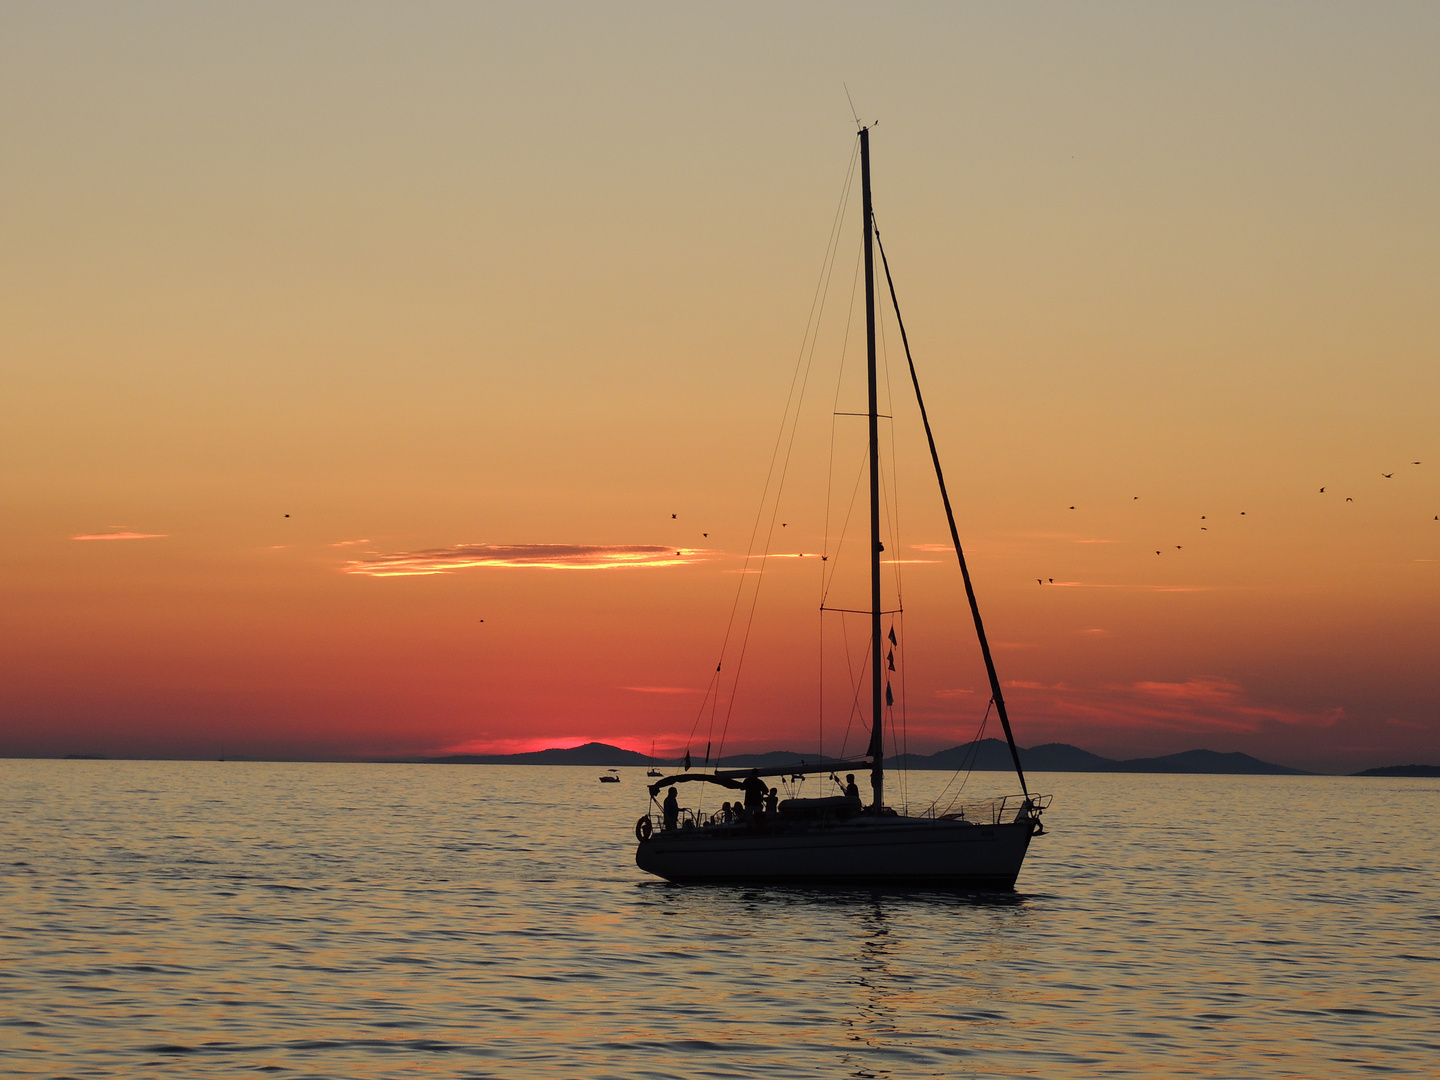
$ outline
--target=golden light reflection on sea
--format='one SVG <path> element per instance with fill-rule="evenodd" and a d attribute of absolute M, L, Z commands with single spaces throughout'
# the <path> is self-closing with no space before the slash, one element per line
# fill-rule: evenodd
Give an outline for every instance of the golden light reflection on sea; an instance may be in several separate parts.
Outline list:
<path fill-rule="evenodd" d="M 154 1069 L 198 1078 L 263 1073 L 332 1077 L 1061 1077 L 1433 1075 L 1440 1018 L 1436 997 L 1440 783 L 1422 780 L 1041 774 L 1036 785 L 1056 794 L 1048 835 L 1034 844 L 1014 896 L 668 887 L 635 870 L 630 826 L 644 803 L 640 770 L 602 787 L 590 768 L 56 761 L 0 761 L 0 898 L 5 912 L 0 1024 L 8 1076 L 116 1076 Z M 948 773 L 910 774 L 912 800 L 944 785 Z M 972 790 L 1007 782 L 1000 774 L 975 774 Z"/>

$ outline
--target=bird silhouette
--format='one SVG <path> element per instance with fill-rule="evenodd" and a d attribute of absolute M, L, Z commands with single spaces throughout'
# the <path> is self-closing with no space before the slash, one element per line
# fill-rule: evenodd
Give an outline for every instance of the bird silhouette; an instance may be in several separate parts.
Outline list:
<path fill-rule="evenodd" d="M 1245 516 L 1245 514 L 1246 512 L 1241 511 L 1240 514 L 1241 516 Z"/>
<path fill-rule="evenodd" d="M 672 519 L 676 519 L 677 518 L 677 514 L 673 513 L 672 514 Z"/>
<path fill-rule="evenodd" d="M 1208 528 L 1206 527 L 1201 527 L 1201 531 L 1208 531 Z"/>
<path fill-rule="evenodd" d="M 1203 515 L 1201 516 L 1201 520 L 1205 520 L 1207 516 Z"/>
<path fill-rule="evenodd" d="M 704 532 L 706 533 L 702 533 L 702 537 L 708 538 L 708 532 Z"/>
<path fill-rule="evenodd" d="M 291 515 L 287 513 L 287 514 L 284 515 L 285 518 L 289 518 Z"/>
<path fill-rule="evenodd" d="M 1319 493 L 1324 493 L 1326 487 L 1322 487 L 1319 489 Z"/>
<path fill-rule="evenodd" d="M 1422 463 L 1419 461 L 1414 461 L 1410 464 L 1415 465 L 1419 465 Z"/>
<path fill-rule="evenodd" d="M 1037 579 L 1037 584 L 1042 584 L 1043 586 L 1044 582 L 1043 579 Z"/>
<path fill-rule="evenodd" d="M 1050 583 L 1054 583 L 1054 579 L 1050 577 L 1049 581 Z"/>
<path fill-rule="evenodd" d="M 1394 473 L 1381 473 L 1382 477 L 1387 478 L 1393 478 Z"/>
<path fill-rule="evenodd" d="M 1138 500 L 1139 497 L 1138 496 L 1134 496 L 1133 498 L 1134 500 Z"/>
<path fill-rule="evenodd" d="M 1076 508 L 1073 505 L 1069 507 L 1070 510 L 1074 510 Z"/>
<path fill-rule="evenodd" d="M 1183 549 L 1182 548 L 1182 546 L 1180 545 L 1176 545 L 1176 549 L 1179 550 Z"/>
<path fill-rule="evenodd" d="M 1155 553 L 1157 554 L 1157 556 L 1161 554 L 1161 551 L 1157 550 Z"/>
<path fill-rule="evenodd" d="M 1347 497 L 1345 501 L 1348 503 L 1353 503 L 1353 498 Z"/>

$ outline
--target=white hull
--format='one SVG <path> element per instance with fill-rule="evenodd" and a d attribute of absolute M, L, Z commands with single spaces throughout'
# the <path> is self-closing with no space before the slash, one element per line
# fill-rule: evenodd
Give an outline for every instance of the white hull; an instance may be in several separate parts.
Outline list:
<path fill-rule="evenodd" d="M 1031 840 L 1031 821 L 984 825 L 920 818 L 864 817 L 838 823 L 785 825 L 775 831 L 709 827 L 657 833 L 639 844 L 635 860 L 641 869 L 675 882 L 710 881 L 783 882 L 819 884 L 857 883 L 896 886 L 934 885 L 988 889 L 1012 889 Z"/>

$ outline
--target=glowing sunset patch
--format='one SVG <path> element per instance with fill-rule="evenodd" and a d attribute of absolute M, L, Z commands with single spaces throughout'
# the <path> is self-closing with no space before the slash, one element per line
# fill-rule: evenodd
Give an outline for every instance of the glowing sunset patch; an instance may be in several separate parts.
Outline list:
<path fill-rule="evenodd" d="M 169 534 L 145 534 L 128 532 L 116 532 L 101 534 L 92 534 L 71 536 L 71 540 L 82 541 L 109 540 L 131 540 L 161 538 L 166 538 Z"/>
<path fill-rule="evenodd" d="M 588 570 L 633 567 L 663 567 L 689 564 L 709 554 L 695 549 L 682 549 L 653 545 L 576 545 L 554 544 L 510 545 L 477 544 L 419 551 L 384 554 L 352 561 L 343 568 L 345 573 L 379 577 L 433 575 L 480 567 L 531 568 L 566 570 Z"/>
<path fill-rule="evenodd" d="M 617 736 L 555 736 L 549 737 L 477 739 L 436 749 L 430 752 L 439 755 L 501 755 L 531 753 L 547 750 L 565 750 L 600 743 L 639 753 L 649 753 L 650 743 L 633 737 Z"/>

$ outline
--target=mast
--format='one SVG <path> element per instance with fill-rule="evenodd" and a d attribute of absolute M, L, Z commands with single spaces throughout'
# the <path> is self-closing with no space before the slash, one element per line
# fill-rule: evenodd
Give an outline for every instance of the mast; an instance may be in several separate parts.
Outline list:
<path fill-rule="evenodd" d="M 872 760 L 871 777 L 874 809 L 879 810 L 883 805 L 883 697 L 881 581 L 880 556 L 881 551 L 880 520 L 878 410 L 875 293 L 873 251 L 873 214 L 870 177 L 869 128 L 863 127 L 859 131 L 862 175 L 862 207 L 866 297 L 866 329 L 868 396 L 871 605 L 872 728 L 868 754 Z"/>

